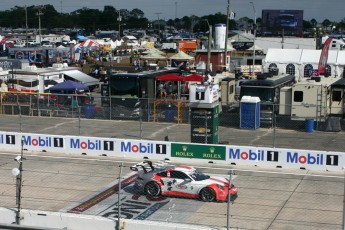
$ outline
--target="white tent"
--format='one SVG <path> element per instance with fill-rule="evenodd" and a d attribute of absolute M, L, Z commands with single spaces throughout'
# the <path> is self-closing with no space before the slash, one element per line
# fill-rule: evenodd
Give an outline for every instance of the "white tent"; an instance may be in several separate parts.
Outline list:
<path fill-rule="evenodd" d="M 291 64 L 295 66 L 295 71 L 296 77 L 302 80 L 304 76 L 304 69 L 306 65 L 312 65 L 314 70 L 318 69 L 319 59 L 320 61 L 321 50 L 297 49 L 268 49 L 268 51 L 264 63 L 264 69 L 267 70 L 271 64 L 275 64 L 278 68 L 280 73 L 285 73 L 287 65 L 291 65 Z M 328 58 L 327 63 L 331 68 L 331 73 L 340 77 L 344 74 L 340 73 L 344 70 L 345 62 L 345 50 L 329 50 Z"/>

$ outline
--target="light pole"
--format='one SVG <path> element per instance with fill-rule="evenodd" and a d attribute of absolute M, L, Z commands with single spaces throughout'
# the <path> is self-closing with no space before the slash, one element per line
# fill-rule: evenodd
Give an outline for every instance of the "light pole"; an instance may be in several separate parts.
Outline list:
<path fill-rule="evenodd" d="M 253 60 L 252 71 L 252 75 L 256 74 L 255 73 L 254 71 L 255 63 L 255 48 L 256 32 L 256 11 L 255 6 L 253 2 L 250 2 L 250 5 L 251 3 L 253 8 L 254 14 L 254 32 L 253 47 Z"/>
<path fill-rule="evenodd" d="M 160 42 L 160 19 L 159 15 L 163 13 L 158 12 L 160 13 L 154 13 L 157 15 L 158 21 L 158 39 Z"/>
<path fill-rule="evenodd" d="M 26 47 L 28 47 L 28 20 L 27 11 L 27 7 L 25 4 L 25 20 L 26 26 L 25 24 L 26 28 Z"/>
<path fill-rule="evenodd" d="M 25 159 L 23 156 L 23 150 L 24 140 L 24 136 L 22 136 L 21 141 L 21 152 L 20 156 L 17 156 L 14 160 L 18 162 L 19 165 L 18 168 L 13 168 L 12 171 L 13 176 L 16 176 L 16 202 L 17 206 L 16 219 L 16 224 L 19 225 L 20 225 L 20 221 L 21 201 L 21 194 L 22 182 L 23 160 Z"/>
<path fill-rule="evenodd" d="M 121 34 L 120 30 L 122 18 L 120 12 L 121 12 L 121 8 L 119 11 L 118 9 L 118 19 L 117 17 L 118 23 L 118 31 L 119 35 L 118 36 L 120 42 L 121 39 Z"/>
<path fill-rule="evenodd" d="M 209 29 L 208 45 L 207 54 L 207 60 L 206 71 L 209 72 L 211 71 L 210 64 L 211 66 L 210 62 L 211 56 L 211 51 L 212 35 L 212 27 L 209 23 L 207 19 L 204 20 L 207 22 Z"/>
<path fill-rule="evenodd" d="M 224 58 L 225 72 L 227 69 L 227 53 L 228 37 L 229 24 L 230 8 L 230 0 L 227 0 L 227 11 L 226 24 L 226 28 L 225 43 Z"/>
<path fill-rule="evenodd" d="M 39 18 L 39 40 L 40 46 L 42 41 L 41 28 L 41 15 L 43 15 L 42 11 L 40 10 L 44 7 L 41 6 L 39 6 L 37 7 L 38 11 L 36 14 Z"/>

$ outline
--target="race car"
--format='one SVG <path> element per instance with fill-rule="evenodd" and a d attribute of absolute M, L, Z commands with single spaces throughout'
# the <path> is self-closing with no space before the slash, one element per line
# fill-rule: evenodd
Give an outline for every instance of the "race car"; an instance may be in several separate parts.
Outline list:
<path fill-rule="evenodd" d="M 129 168 L 134 171 L 138 171 L 134 186 L 136 190 L 146 195 L 155 197 L 162 196 L 174 196 L 179 197 L 200 199 L 206 202 L 219 201 L 226 201 L 228 198 L 228 190 L 230 193 L 231 197 L 237 197 L 237 187 L 230 183 L 229 179 L 221 177 L 210 176 L 196 171 L 195 167 L 187 166 L 178 166 L 163 164 L 160 163 L 155 165 L 150 161 L 144 161 Z"/>

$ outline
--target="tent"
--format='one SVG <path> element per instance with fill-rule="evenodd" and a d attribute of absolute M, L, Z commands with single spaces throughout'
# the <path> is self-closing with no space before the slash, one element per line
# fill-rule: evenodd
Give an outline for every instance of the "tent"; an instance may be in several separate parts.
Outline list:
<path fill-rule="evenodd" d="M 156 81 L 181 81 L 182 79 L 182 77 L 176 74 L 172 73 L 167 73 L 169 74 L 162 75 L 158 77 L 156 77 Z"/>
<path fill-rule="evenodd" d="M 80 43 L 80 47 L 98 47 L 99 45 L 99 44 L 89 39 Z"/>
<path fill-rule="evenodd" d="M 192 74 L 187 76 L 182 77 L 181 81 L 182 80 L 183 81 L 187 81 L 202 82 L 204 79 L 204 77 L 200 75 L 196 74 Z"/>
<path fill-rule="evenodd" d="M 179 51 L 178 53 L 170 57 L 169 59 L 174 60 L 184 60 L 189 61 L 187 60 L 192 60 L 195 58 L 191 56 L 182 51 Z"/>
<path fill-rule="evenodd" d="M 89 90 L 88 86 L 85 85 L 81 83 L 69 80 L 68 80 L 61 83 L 55 85 L 49 88 L 50 91 L 71 91 L 76 92 L 81 91 L 85 91 Z"/>
<path fill-rule="evenodd" d="M 156 81 L 185 81 L 202 82 L 204 79 L 204 77 L 200 75 L 196 74 L 193 74 L 185 76 L 181 76 L 177 74 L 173 73 L 167 73 L 169 74 L 162 75 L 158 77 L 156 77 Z"/>

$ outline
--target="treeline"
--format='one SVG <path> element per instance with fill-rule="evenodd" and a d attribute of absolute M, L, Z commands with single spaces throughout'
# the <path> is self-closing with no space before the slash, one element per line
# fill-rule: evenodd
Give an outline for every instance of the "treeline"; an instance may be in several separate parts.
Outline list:
<path fill-rule="evenodd" d="M 51 4 L 46 5 L 22 7 L 16 6 L 10 10 L 0 11 L 0 27 L 7 28 L 26 28 L 26 22 L 29 28 L 39 28 L 39 15 L 40 13 L 41 27 L 48 30 L 55 28 L 84 28 L 87 33 L 93 33 L 97 30 L 116 30 L 121 22 L 121 28 L 132 29 L 144 29 L 153 28 L 151 29 L 163 28 L 165 25 L 174 27 L 179 30 L 184 30 L 194 32 L 204 32 L 208 30 L 208 24 L 213 25 L 219 23 L 226 23 L 226 15 L 222 13 L 218 13 L 201 17 L 195 16 L 185 16 L 182 18 L 171 19 L 167 21 L 161 20 L 157 20 L 151 21 L 146 18 L 143 11 L 139 9 L 134 9 L 130 11 L 122 8 L 120 12 L 121 17 L 121 21 L 118 20 L 119 14 L 119 10 L 112 6 L 104 6 L 103 10 L 91 9 L 84 7 L 70 13 L 66 13 L 58 12 Z M 318 22 L 314 19 L 307 21 L 303 21 L 303 30 L 306 31 L 321 25 L 325 28 L 330 27 L 336 31 L 345 31 L 345 18 L 340 22 L 333 22 L 327 19 L 322 22 Z M 238 23 L 234 20 L 229 20 L 229 30 L 237 29 Z M 247 17 L 238 19 L 238 21 L 246 21 L 249 26 L 253 27 L 254 21 Z M 261 20 L 259 17 L 257 20 L 258 26 L 260 26 Z"/>

